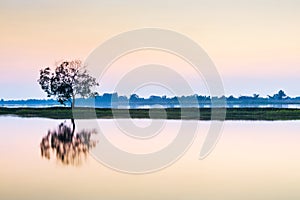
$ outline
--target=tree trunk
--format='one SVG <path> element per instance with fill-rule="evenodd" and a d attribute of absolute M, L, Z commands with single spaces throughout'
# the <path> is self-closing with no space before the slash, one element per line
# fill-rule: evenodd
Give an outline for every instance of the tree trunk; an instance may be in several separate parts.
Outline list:
<path fill-rule="evenodd" d="M 72 138 L 73 138 L 75 131 L 75 122 L 73 117 L 73 115 L 71 119 L 72 125 Z M 71 103 L 72 110 L 72 112 L 75 107 L 75 96 L 73 93 L 72 98 L 72 105 Z"/>
<path fill-rule="evenodd" d="M 71 106 L 73 110 L 75 107 L 75 95 L 73 93 L 72 98 L 72 103 Z"/>

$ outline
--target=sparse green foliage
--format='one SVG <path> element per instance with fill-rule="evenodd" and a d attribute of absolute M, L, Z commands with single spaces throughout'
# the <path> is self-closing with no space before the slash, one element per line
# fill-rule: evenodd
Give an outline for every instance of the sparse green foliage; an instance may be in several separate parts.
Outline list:
<path fill-rule="evenodd" d="M 86 71 L 80 60 L 75 60 L 73 61 L 64 61 L 56 66 L 55 71 L 51 73 L 51 70 L 48 66 L 44 69 L 40 70 L 40 77 L 38 81 L 42 89 L 46 92 L 48 97 L 55 96 L 60 104 L 65 104 L 65 102 L 70 101 L 73 108 L 75 104 L 75 99 L 76 95 L 83 97 L 89 97 L 97 94 L 91 90 L 94 86 L 98 86 L 96 79 L 88 74 L 87 69 Z"/>

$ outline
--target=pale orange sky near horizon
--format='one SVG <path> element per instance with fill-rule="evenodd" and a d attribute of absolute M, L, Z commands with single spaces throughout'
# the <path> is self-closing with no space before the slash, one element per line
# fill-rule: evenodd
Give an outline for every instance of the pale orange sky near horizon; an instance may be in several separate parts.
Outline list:
<path fill-rule="evenodd" d="M 39 69 L 44 66 L 52 66 L 57 60 L 78 58 L 85 59 L 93 49 L 106 40 L 113 36 L 122 32 L 145 27 L 155 27 L 169 29 L 184 34 L 198 43 L 208 54 L 214 62 L 223 80 L 226 94 L 232 94 L 236 96 L 257 93 L 264 95 L 274 93 L 280 89 L 284 89 L 291 96 L 300 95 L 300 91 L 296 88 L 300 83 L 299 75 L 300 71 L 300 1 L 294 0 L 281 1 L 277 0 L 231 1 L 211 1 L 205 0 L 195 1 L 161 1 L 157 0 L 145 1 L 129 0 L 125 2 L 120 0 L 102 1 L 91 0 L 85 1 L 25 1 L 0 1 L 0 98 L 10 99 L 31 98 L 45 98 L 46 96 L 37 83 Z"/>

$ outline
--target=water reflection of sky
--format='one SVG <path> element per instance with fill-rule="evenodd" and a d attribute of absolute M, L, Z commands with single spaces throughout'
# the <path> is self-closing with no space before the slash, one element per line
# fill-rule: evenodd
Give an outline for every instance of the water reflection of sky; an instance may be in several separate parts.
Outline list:
<path fill-rule="evenodd" d="M 62 121 L 35 118 L 31 119 L 10 117 L 0 117 L 1 136 L 0 145 L 0 199 L 131 199 L 250 199 L 300 199 L 300 144 L 300 121 L 253 122 L 249 121 L 226 121 L 222 136 L 213 152 L 205 160 L 198 160 L 199 152 L 201 148 L 209 122 L 199 122 L 199 131 L 196 139 L 186 154 L 175 164 L 163 170 L 152 174 L 142 175 L 132 175 L 119 173 L 103 166 L 90 157 L 79 167 L 61 165 L 55 160 L 41 159 L 39 145 L 42 138 L 47 134 L 47 130 L 57 126 Z M 113 130 L 114 124 L 112 120 L 105 120 L 105 130 Z M 172 120 L 175 128 L 180 121 Z M 123 142 L 119 147 L 125 147 Z"/>

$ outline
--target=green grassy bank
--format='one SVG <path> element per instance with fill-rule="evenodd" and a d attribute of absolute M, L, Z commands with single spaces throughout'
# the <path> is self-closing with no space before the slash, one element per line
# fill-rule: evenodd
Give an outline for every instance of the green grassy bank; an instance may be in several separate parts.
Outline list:
<path fill-rule="evenodd" d="M 129 116 L 132 118 L 149 118 L 166 119 L 184 119 L 207 120 L 211 120 L 211 114 L 212 110 L 209 108 L 190 108 L 182 109 L 178 108 L 158 109 L 105 109 L 97 108 L 96 110 L 97 118 L 107 119 L 114 118 L 128 118 Z M 270 108 L 227 108 L 226 111 L 226 120 L 296 120 L 300 120 L 300 109 L 292 109 Z M 36 117 L 56 119 L 68 119 L 72 118 L 73 114 L 70 108 L 57 107 L 45 108 L 5 108 L 1 107 L 0 110 L 0 116 L 9 115 L 23 117 Z M 77 108 L 75 112 L 79 113 L 76 118 L 94 118 L 85 114 L 89 109 L 87 108 Z M 217 117 L 213 119 L 223 119 L 219 116 L 223 109 L 215 109 L 216 116 Z M 198 114 L 200 109 L 200 117 Z"/>

